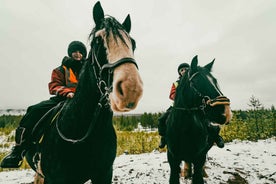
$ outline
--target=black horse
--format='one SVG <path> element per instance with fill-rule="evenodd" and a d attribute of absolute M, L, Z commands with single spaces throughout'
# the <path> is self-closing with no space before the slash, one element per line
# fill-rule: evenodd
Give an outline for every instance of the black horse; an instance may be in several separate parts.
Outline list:
<path fill-rule="evenodd" d="M 211 136 L 208 135 L 208 125 L 210 121 L 222 124 L 229 122 L 231 117 L 231 113 L 229 105 L 230 103 L 229 99 L 224 96 L 223 95 L 218 86 L 217 81 L 210 73 L 214 62 L 214 60 L 210 63 L 203 67 L 198 66 L 197 56 L 195 56 L 192 61 L 190 67 L 181 79 L 178 87 L 177 88 L 175 100 L 173 108 L 167 122 L 167 138 L 168 150 L 167 155 L 171 171 L 170 176 L 170 184 L 179 184 L 180 165 L 181 161 L 189 162 L 194 165 L 194 171 L 192 179 L 193 184 L 200 184 L 204 183 L 202 169 L 205 162 L 207 152 L 211 147 L 214 141 Z"/>
<path fill-rule="evenodd" d="M 94 6 L 93 10 L 93 14 L 95 25 L 90 35 L 91 41 L 91 47 L 89 56 L 81 71 L 78 85 L 73 99 L 67 100 L 64 104 L 51 120 L 51 126 L 47 129 L 39 146 L 39 152 L 35 158 L 33 153 L 37 153 L 37 149 L 32 149 L 26 155 L 27 160 L 31 167 L 37 171 L 44 179 L 44 183 L 51 184 L 69 184 L 67 183 L 82 184 L 89 180 L 94 184 L 110 184 L 112 180 L 113 163 L 116 156 L 116 136 L 112 122 L 113 111 L 124 112 L 129 111 L 135 108 L 142 95 L 142 81 L 139 75 L 136 62 L 134 58 L 135 42 L 129 35 L 131 27 L 130 15 L 129 14 L 121 25 L 114 17 L 109 16 L 105 16 L 101 5 L 98 1 Z M 40 162 L 36 163 L 37 157 Z"/>

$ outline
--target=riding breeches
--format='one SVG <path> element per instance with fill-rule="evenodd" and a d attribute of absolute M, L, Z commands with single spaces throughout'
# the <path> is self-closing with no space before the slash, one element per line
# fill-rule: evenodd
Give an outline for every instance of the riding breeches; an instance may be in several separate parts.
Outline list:
<path fill-rule="evenodd" d="M 172 108 L 173 107 L 169 107 L 164 114 L 161 115 L 158 119 L 158 129 L 159 135 L 164 136 L 166 135 L 167 124 L 166 123 L 169 115 L 170 115 Z"/>

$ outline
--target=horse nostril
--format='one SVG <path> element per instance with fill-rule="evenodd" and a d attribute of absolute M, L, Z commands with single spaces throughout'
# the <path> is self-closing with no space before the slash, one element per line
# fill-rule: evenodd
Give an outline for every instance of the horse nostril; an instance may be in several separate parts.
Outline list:
<path fill-rule="evenodd" d="M 122 87 L 122 81 L 120 82 L 118 82 L 117 89 L 119 93 L 119 94 L 123 96 L 124 95 Z"/>
<path fill-rule="evenodd" d="M 133 108 L 135 104 L 134 102 L 132 102 L 128 103 L 129 104 L 125 107 L 128 108 Z"/>

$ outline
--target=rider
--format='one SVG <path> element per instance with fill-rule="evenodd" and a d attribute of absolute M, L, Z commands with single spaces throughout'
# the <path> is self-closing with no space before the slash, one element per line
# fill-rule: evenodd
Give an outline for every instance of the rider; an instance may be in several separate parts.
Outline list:
<path fill-rule="evenodd" d="M 37 104 L 28 107 L 26 113 L 21 120 L 16 130 L 15 135 L 15 145 L 12 149 L 12 152 L 9 154 L 2 160 L 1 165 L 2 168 L 18 168 L 22 164 L 22 160 L 26 152 L 31 144 L 31 134 L 32 130 L 36 124 L 44 114 L 61 102 L 66 100 L 68 98 L 73 98 L 76 88 L 80 71 L 83 64 L 85 60 L 87 53 L 86 47 L 82 42 L 78 41 L 72 41 L 69 45 L 67 51 L 68 55 L 63 58 L 61 66 L 57 67 L 52 71 L 51 80 L 48 85 L 50 94 L 55 95 L 48 100 L 43 101 Z"/>
<path fill-rule="evenodd" d="M 164 148 L 166 145 L 166 128 L 167 130 L 166 122 L 171 111 L 172 107 L 171 105 L 167 110 L 158 120 L 158 128 L 159 134 L 161 137 L 159 148 Z M 169 98 L 174 101 L 176 92 L 176 89 L 182 76 L 183 76 L 189 67 L 189 64 L 185 63 L 183 63 L 179 65 L 177 70 L 179 75 L 179 76 L 176 82 L 173 83 L 171 88 Z M 219 148 L 223 148 L 224 146 L 224 141 L 223 139 L 219 134 L 220 129 L 219 126 L 215 126 L 210 123 L 209 122 L 208 128 L 208 132 L 209 132 L 211 136 L 213 136 L 216 143 Z"/>

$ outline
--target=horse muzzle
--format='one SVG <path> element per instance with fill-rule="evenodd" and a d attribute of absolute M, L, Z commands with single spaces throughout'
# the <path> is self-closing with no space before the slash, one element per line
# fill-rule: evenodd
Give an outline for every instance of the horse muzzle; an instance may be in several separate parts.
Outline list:
<path fill-rule="evenodd" d="M 114 69 L 113 82 L 112 87 L 113 85 L 113 89 L 110 95 L 111 108 L 115 111 L 120 112 L 126 112 L 135 109 L 143 93 L 143 83 L 139 74 L 136 66 L 132 63 L 126 63 L 122 65 L 121 65 Z"/>
<path fill-rule="evenodd" d="M 228 124 L 230 121 L 232 117 L 232 114 L 230 106 L 230 99 L 225 96 L 219 96 L 214 99 L 210 99 L 206 101 L 206 105 L 210 106 L 212 110 L 220 107 L 223 107 L 224 110 L 221 115 L 220 113 L 221 118 L 219 118 L 220 120 L 221 121 L 216 123 L 223 124 Z M 223 118 L 223 122 L 222 120 Z"/>

